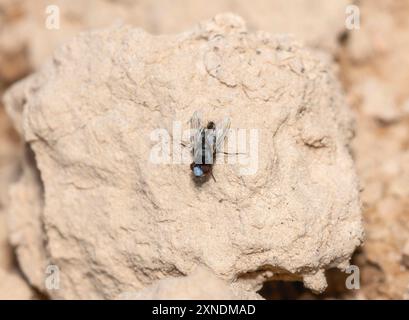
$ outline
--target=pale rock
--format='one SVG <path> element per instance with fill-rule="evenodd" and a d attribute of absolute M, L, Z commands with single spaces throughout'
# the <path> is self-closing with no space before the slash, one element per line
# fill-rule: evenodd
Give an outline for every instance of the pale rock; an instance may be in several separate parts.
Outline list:
<path fill-rule="evenodd" d="M 153 300 L 151 299 L 167 300 L 229 300 L 242 298 L 225 282 L 218 278 L 211 272 L 205 268 L 199 268 L 190 275 L 185 277 L 173 277 L 160 280 L 142 290 L 135 292 L 125 292 L 119 295 L 118 299 L 133 300 Z M 247 294 L 245 297 L 248 298 Z"/>
<path fill-rule="evenodd" d="M 8 186 L 17 176 L 18 169 L 17 160 L 20 155 L 20 149 L 18 145 L 18 141 L 17 136 L 12 128 L 10 121 L 6 115 L 3 106 L 0 101 L 0 210 L 1 212 L 6 205 L 7 207 L 8 199 Z M 0 97 L 3 95 L 0 89 Z"/>
<path fill-rule="evenodd" d="M 46 267 L 49 265 L 44 245 L 46 244 L 47 236 L 44 232 L 43 227 L 44 225 L 41 219 L 41 215 L 43 208 L 43 187 L 38 170 L 35 165 L 34 153 L 27 146 L 22 159 L 22 172 L 18 181 L 10 186 L 10 202 L 7 208 L 8 227 L 11 231 L 9 235 L 10 244 L 14 247 L 14 252 L 18 260 L 20 268 L 31 285 L 41 291 L 45 292 Z"/>
<path fill-rule="evenodd" d="M 283 36 L 272 36 L 265 32 L 249 33 L 239 16 L 221 15 L 179 35 L 153 36 L 140 29 L 117 27 L 84 33 L 59 49 L 54 56 L 38 73 L 11 89 L 5 99 L 8 111 L 22 132 L 28 149 L 32 149 L 35 157 L 27 151 L 24 174 L 12 188 L 10 216 L 11 239 L 23 272 L 33 285 L 44 291 L 44 270 L 48 264 L 58 265 L 61 289 L 48 292 L 52 298 L 114 298 L 124 292 L 143 290 L 161 279 L 188 276 L 199 266 L 206 266 L 215 276 L 234 288 L 235 284 L 250 282 L 252 288 L 260 287 L 263 281 L 286 277 L 290 280 L 304 279 L 305 285 L 316 291 L 323 291 L 326 285 L 324 269 L 335 267 L 344 267 L 363 238 L 358 183 L 349 149 L 353 130 L 349 111 L 329 60 Z M 244 175 L 245 164 L 219 163 L 214 166 L 215 182 L 211 179 L 200 185 L 194 183 L 189 166 L 190 158 L 183 164 L 155 164 L 149 156 L 159 143 L 151 139 L 156 129 L 165 129 L 171 133 L 176 120 L 187 130 L 187 122 L 196 109 L 201 109 L 206 119 L 214 121 L 230 115 L 232 129 L 242 128 L 258 130 L 258 151 L 252 174 Z M 294 57 L 278 63 L 272 57 L 286 51 Z M 227 140 L 232 142 L 234 129 Z"/>
<path fill-rule="evenodd" d="M 304 283 L 305 287 L 314 288 L 312 289 L 318 292 L 323 292 L 326 288 L 326 282 L 325 275 L 323 271 L 318 271 L 318 272 L 310 274 L 305 275 L 303 278 Z M 339 266 L 339 268 L 343 268 L 343 266 Z"/>

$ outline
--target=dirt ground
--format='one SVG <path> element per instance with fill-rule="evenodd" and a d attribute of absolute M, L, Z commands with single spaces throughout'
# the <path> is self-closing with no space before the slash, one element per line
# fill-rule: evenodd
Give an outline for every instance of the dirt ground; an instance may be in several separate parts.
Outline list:
<path fill-rule="evenodd" d="M 361 294 L 367 299 L 393 299 L 408 298 L 409 290 L 409 274 L 407 261 L 409 234 L 409 94 L 407 86 L 409 74 L 408 54 L 409 50 L 409 1 L 363 1 L 360 5 L 362 14 L 362 31 L 352 32 L 340 48 L 339 56 L 342 78 L 351 104 L 356 112 L 357 131 L 353 147 L 358 173 L 361 178 L 363 211 L 366 233 L 366 242 L 361 252 L 356 257 L 358 265 L 361 265 L 362 285 Z"/>
<path fill-rule="evenodd" d="M 353 155 L 361 182 L 362 206 L 366 237 L 364 246 L 355 253 L 352 263 L 360 267 L 361 290 L 346 290 L 344 286 L 346 275 L 338 271 L 327 271 L 329 287 L 323 295 L 317 296 L 303 288 L 301 284 L 278 281 L 266 283 L 260 292 L 263 297 L 271 299 L 289 298 L 346 299 L 409 299 L 409 86 L 409 0 L 363 0 L 355 2 L 361 13 L 361 25 L 359 30 L 331 32 L 336 44 L 334 51 L 318 44 L 316 38 L 305 42 L 329 51 L 338 65 L 340 78 L 356 119 L 356 134 L 351 151 Z M 36 46 L 49 40 L 47 38 L 31 40 L 27 32 L 27 22 L 36 24 L 23 1 L 0 1 L 0 95 L 11 85 L 37 68 L 43 54 Z M 18 161 L 21 147 L 18 135 L 12 127 L 2 105 L 0 107 L 0 270 L 19 270 L 7 241 L 6 221 L 3 211 L 7 204 L 7 190 L 18 173 Z M 95 8 L 92 18 L 79 16 L 70 17 L 75 23 L 69 33 L 95 25 L 104 25 L 104 20 L 95 22 L 98 11 L 98 1 L 94 2 Z M 145 1 L 140 1 L 142 8 L 138 11 L 142 21 L 148 21 L 147 25 L 160 32 L 167 28 L 172 32 L 178 29 L 176 22 L 163 24 L 143 16 Z M 192 5 L 189 10 L 189 23 L 203 18 Z M 232 9 L 225 0 L 213 10 Z M 274 19 L 275 11 L 264 15 L 262 19 Z M 27 291 L 22 290 L 21 298 L 29 298 Z M 47 37 L 47 33 L 38 33 L 35 37 Z M 320 37 L 319 41 L 326 41 L 326 37 Z M 339 10 L 339 6 L 334 6 L 334 10 Z M 259 23 L 267 28 L 268 24 Z M 251 15 L 257 15 L 257 9 Z M 173 9 L 179 13 L 184 11 Z"/>

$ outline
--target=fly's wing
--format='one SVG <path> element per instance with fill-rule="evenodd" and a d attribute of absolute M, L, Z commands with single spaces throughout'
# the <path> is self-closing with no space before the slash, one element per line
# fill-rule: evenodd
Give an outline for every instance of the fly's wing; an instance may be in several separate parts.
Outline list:
<path fill-rule="evenodd" d="M 205 144 L 204 148 L 205 164 L 213 164 L 213 155 L 216 150 L 216 130 L 214 129 L 205 129 Z"/>
<path fill-rule="evenodd" d="M 225 117 L 220 123 L 216 124 L 216 128 L 215 133 L 216 137 L 215 142 L 216 140 L 215 148 L 216 152 L 221 151 L 224 141 L 229 131 L 231 122 L 229 117 Z"/>
<path fill-rule="evenodd" d="M 205 138 L 207 146 L 211 152 L 215 151 L 217 138 L 216 133 L 216 129 L 205 129 Z"/>
<path fill-rule="evenodd" d="M 202 116 L 200 112 L 199 111 L 195 111 L 191 119 L 190 120 L 190 144 L 193 157 L 193 161 L 199 165 L 202 161 L 202 133 L 204 129 L 203 127 L 202 120 Z"/>
<path fill-rule="evenodd" d="M 196 111 L 195 111 L 191 119 L 190 120 L 190 131 L 191 129 L 190 136 L 190 143 L 192 148 L 195 148 L 197 143 L 200 142 L 201 132 L 203 128 L 202 123 L 202 117 L 200 112 Z"/>
<path fill-rule="evenodd" d="M 192 150 L 193 156 L 193 160 L 195 164 L 202 164 L 202 156 L 203 152 L 202 147 L 202 141 L 201 139 L 197 139 L 194 144 Z M 200 131 L 202 131 L 201 129 Z"/>

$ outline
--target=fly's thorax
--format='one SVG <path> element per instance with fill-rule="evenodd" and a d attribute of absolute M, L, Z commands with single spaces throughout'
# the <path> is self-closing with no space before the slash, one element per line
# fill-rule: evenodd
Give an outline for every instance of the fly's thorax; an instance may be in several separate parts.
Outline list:
<path fill-rule="evenodd" d="M 212 121 L 210 121 L 207 126 L 207 129 L 214 130 L 216 128 L 216 124 Z"/>

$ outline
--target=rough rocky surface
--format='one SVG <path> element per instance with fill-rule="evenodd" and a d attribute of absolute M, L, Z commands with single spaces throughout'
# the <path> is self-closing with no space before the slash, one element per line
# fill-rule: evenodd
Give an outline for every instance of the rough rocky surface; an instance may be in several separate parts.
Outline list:
<path fill-rule="evenodd" d="M 185 277 L 173 277 L 160 280 L 142 290 L 134 292 L 126 292 L 117 297 L 118 299 L 137 300 L 150 300 L 154 299 L 165 300 L 184 300 L 188 299 L 203 300 L 218 300 L 257 299 L 261 298 L 254 292 L 251 294 L 244 291 L 238 293 L 225 282 L 218 278 L 211 272 L 204 268 L 199 268 L 190 275 Z"/>
<path fill-rule="evenodd" d="M 0 299 L 29 299 L 33 296 L 31 288 L 21 276 L 16 268 L 13 250 L 9 243 L 6 210 L 9 203 L 9 189 L 10 185 L 18 176 L 18 159 L 20 155 L 20 149 L 18 145 L 18 140 L 17 135 L 13 129 L 9 120 L 4 111 L 2 104 L 0 102 Z M 0 97 L 3 91 L 0 88 Z"/>
<path fill-rule="evenodd" d="M 13 250 L 9 242 L 8 224 L 6 214 L 6 209 L 9 203 L 9 189 L 10 185 L 18 176 L 18 159 L 20 155 L 17 136 L 13 129 L 9 120 L 4 111 L 2 104 L 0 102 L 0 300 L 7 299 L 30 299 L 34 297 L 33 291 L 18 271 L 16 267 L 16 263 Z M 0 89 L 0 97 L 2 93 Z"/>
<path fill-rule="evenodd" d="M 0 106 L 0 211 L 6 206 L 8 197 L 7 194 L 8 187 L 10 183 L 15 177 L 17 173 L 17 166 L 16 159 L 18 159 L 20 155 L 20 150 L 17 146 L 18 142 L 18 139 L 16 134 L 12 127 L 12 126 L 1 105 Z"/>
<path fill-rule="evenodd" d="M 357 112 L 357 138 L 353 146 L 354 157 L 357 162 L 362 188 L 364 221 L 367 237 L 365 246 L 355 254 L 352 262 L 361 268 L 361 289 L 357 291 L 345 290 L 345 273 L 327 272 L 328 288 L 319 298 L 392 298 L 396 299 L 409 298 L 409 271 L 406 266 L 408 230 L 408 204 L 406 195 L 409 184 L 404 178 L 407 171 L 408 129 L 407 102 L 409 94 L 406 84 L 409 73 L 407 59 L 409 55 L 407 14 L 409 13 L 407 1 L 392 0 L 368 1 L 361 0 L 357 3 L 361 9 L 361 29 L 349 32 L 349 36 L 341 53 L 341 74 L 350 99 Z M 109 25 L 119 20 L 141 26 L 153 33 L 167 33 L 183 31 L 201 19 L 222 11 L 239 12 L 247 20 L 250 29 L 263 29 L 274 33 L 278 31 L 295 33 L 296 37 L 310 45 L 332 49 L 337 37 L 342 30 L 345 8 L 341 2 L 317 1 L 312 6 L 299 5 L 294 1 L 197 1 L 193 4 L 180 1 L 87 1 L 87 10 L 82 10 L 84 1 L 52 1 L 62 8 L 62 29 L 57 32 L 44 29 L 44 8 L 47 1 L 13 0 L 0 0 L 0 96 L 5 87 L 27 74 L 31 69 L 38 68 L 57 46 L 65 42 L 80 30 Z M 7 203 L 8 185 L 14 178 L 16 159 L 20 153 L 12 150 L 16 134 L 10 134 L 8 120 L 3 114 L 0 105 L 0 195 L 2 208 Z M 13 201 L 16 212 L 26 216 L 18 220 L 39 221 L 37 217 L 41 209 L 41 187 L 36 192 L 28 191 L 38 187 L 35 166 L 28 169 L 13 192 L 20 203 Z M 265 298 L 315 298 L 297 282 L 279 281 L 269 281 L 263 290 Z M 11 248 L 6 238 L 6 218 L 0 208 L 0 267 L 14 265 Z M 27 237 L 26 245 L 18 247 L 21 256 L 25 253 L 29 262 L 31 246 L 39 248 L 35 252 L 42 252 L 43 243 L 40 228 L 31 235 L 28 231 L 31 222 L 22 226 Z M 44 271 L 39 269 L 36 281 L 41 287 L 44 281 Z M 22 203 L 30 193 L 32 202 Z M 21 192 L 24 184 L 29 185 L 26 192 Z M 288 10 L 295 18 L 288 19 Z M 31 272 L 27 266 L 25 272 Z M 38 241 L 30 242 L 35 237 Z"/>
<path fill-rule="evenodd" d="M 303 280 L 306 286 L 319 292 L 326 288 L 324 270 L 331 267 L 345 268 L 352 253 L 363 240 L 357 180 L 348 146 L 352 133 L 348 110 L 329 61 L 326 57 L 306 49 L 287 37 L 274 37 L 264 32 L 248 33 L 241 19 L 227 14 L 201 24 L 192 31 L 173 36 L 153 36 L 139 29 L 119 27 L 85 33 L 61 48 L 41 71 L 13 88 L 6 96 L 8 110 L 27 143 L 24 172 L 11 191 L 11 239 L 22 269 L 32 285 L 44 291 L 44 267 L 51 263 L 60 267 L 61 289 L 49 293 L 53 298 L 113 298 L 124 292 L 143 289 L 160 279 L 190 275 L 198 265 L 205 265 L 219 278 L 245 290 L 256 291 L 264 281 L 284 276 L 294 280 Z M 210 180 L 199 187 L 193 182 L 188 165 L 158 165 L 149 161 L 149 155 L 155 143 L 148 138 L 152 131 L 160 127 L 171 130 L 174 119 L 186 123 L 196 108 L 201 108 L 208 119 L 217 119 L 230 114 L 233 128 L 259 129 L 259 152 L 258 171 L 253 175 L 240 175 L 240 165 L 220 164 L 215 165 L 216 183 Z"/>
<path fill-rule="evenodd" d="M 346 1 L 342 0 L 334 2 L 329 6 L 327 1 L 323 0 L 294 1 L 290 2 L 282 0 L 270 1 L 261 0 L 249 2 L 244 0 L 226 1 L 173 1 L 163 0 L 130 2 L 130 1 L 91 0 L 86 2 L 75 0 L 64 1 L 58 0 L 54 1 L 42 0 L 35 1 L 25 0 L 0 0 L 0 97 L 5 88 L 38 67 L 50 56 L 54 49 L 82 30 L 109 25 L 120 21 L 143 27 L 153 33 L 169 33 L 183 31 L 202 19 L 208 18 L 222 11 L 238 12 L 246 18 L 250 29 L 259 29 L 280 32 L 292 33 L 309 45 L 334 51 L 337 37 L 343 28 L 343 14 Z M 0 207 L 4 207 L 7 203 L 10 182 L 14 181 L 18 159 L 21 155 L 19 144 L 15 134 L 9 130 L 10 126 L 8 120 L 3 115 L 0 103 L 0 119 L 2 132 L 0 138 Z M 47 5 L 58 5 L 61 11 L 61 27 L 58 31 L 45 29 L 45 9 Z M 0 254 L 8 255 L 12 252 L 8 249 L 4 249 Z M 3 148 L 8 149 L 7 156 L 3 157 Z M 29 251 L 32 244 L 28 243 L 26 250 Z M 30 203 L 20 205 L 29 208 Z M 5 248 L 10 248 L 6 240 Z M 10 261 L 11 256 L 3 261 Z"/>

